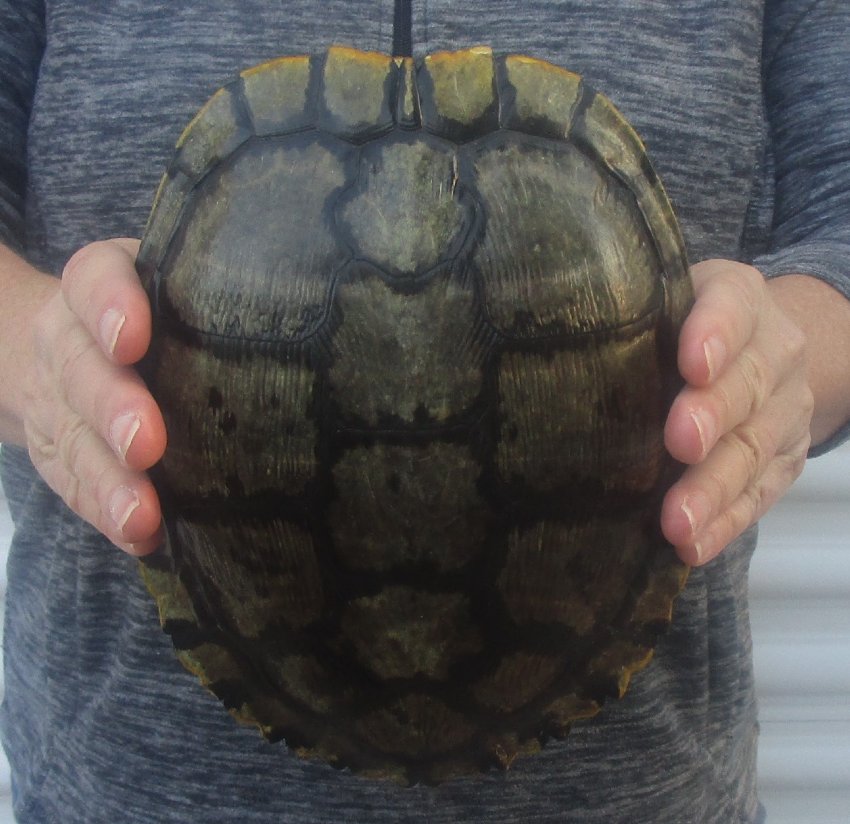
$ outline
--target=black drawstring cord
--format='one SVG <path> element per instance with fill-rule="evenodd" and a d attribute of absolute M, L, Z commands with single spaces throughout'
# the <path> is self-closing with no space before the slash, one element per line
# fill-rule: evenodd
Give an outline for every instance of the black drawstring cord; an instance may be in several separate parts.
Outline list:
<path fill-rule="evenodd" d="M 412 57 L 412 0 L 395 0 L 394 9 L 393 32 L 393 56 L 400 57 Z"/>

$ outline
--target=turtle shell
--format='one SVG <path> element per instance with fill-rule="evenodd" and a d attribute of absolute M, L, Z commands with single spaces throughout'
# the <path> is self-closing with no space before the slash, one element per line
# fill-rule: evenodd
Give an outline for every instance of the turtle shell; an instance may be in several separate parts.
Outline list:
<path fill-rule="evenodd" d="M 476 48 L 412 60 L 336 47 L 319 56 L 282 58 L 249 70 L 213 96 L 187 128 L 158 190 L 138 265 L 154 309 L 154 338 L 142 370 L 165 415 L 170 443 L 154 477 L 163 505 L 168 545 L 143 562 L 144 576 L 180 659 L 237 717 L 297 751 L 367 775 L 430 783 L 512 762 L 624 694 L 632 674 L 647 664 L 687 572 L 658 530 L 660 498 L 679 470 L 663 448 L 662 431 L 669 404 L 680 385 L 675 356 L 677 333 L 691 302 L 686 256 L 671 206 L 637 136 L 609 101 L 571 73 L 539 60 Z"/>

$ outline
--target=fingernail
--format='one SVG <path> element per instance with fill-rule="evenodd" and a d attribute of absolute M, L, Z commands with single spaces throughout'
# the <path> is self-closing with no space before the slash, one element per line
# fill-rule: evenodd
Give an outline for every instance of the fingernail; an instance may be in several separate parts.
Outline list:
<path fill-rule="evenodd" d="M 131 412 L 121 415 L 114 420 L 110 426 L 109 431 L 110 440 L 113 448 L 119 455 L 122 460 L 126 459 L 126 455 L 129 450 L 138 431 L 141 423 L 139 415 Z"/>
<path fill-rule="evenodd" d="M 718 553 L 719 548 L 715 537 L 711 529 L 699 536 L 699 540 L 695 540 L 693 546 L 696 559 L 695 564 L 701 564 L 707 562 L 714 558 Z"/>
<path fill-rule="evenodd" d="M 692 536 L 697 534 L 710 517 L 711 511 L 710 503 L 705 495 L 699 492 L 686 496 L 681 505 L 681 510 L 686 517 L 689 523 Z"/>
<path fill-rule="evenodd" d="M 697 430 L 701 446 L 701 458 L 706 456 L 714 441 L 714 437 L 715 433 L 713 420 L 708 416 L 703 413 L 695 411 L 691 411 L 690 416 Z"/>
<path fill-rule="evenodd" d="M 139 499 L 135 492 L 128 487 L 121 486 L 114 491 L 109 502 L 109 508 L 110 514 L 115 525 L 123 535 L 123 529 L 133 512 L 139 507 L 140 503 Z"/>
<path fill-rule="evenodd" d="M 126 320 L 126 316 L 117 309 L 111 308 L 102 315 L 99 325 L 99 331 L 102 344 L 109 354 L 113 354 L 121 331 Z"/>
<path fill-rule="evenodd" d="M 721 339 L 717 337 L 711 337 L 704 342 L 704 350 L 710 381 L 714 379 L 723 367 L 726 356 L 726 349 L 725 345 Z"/>

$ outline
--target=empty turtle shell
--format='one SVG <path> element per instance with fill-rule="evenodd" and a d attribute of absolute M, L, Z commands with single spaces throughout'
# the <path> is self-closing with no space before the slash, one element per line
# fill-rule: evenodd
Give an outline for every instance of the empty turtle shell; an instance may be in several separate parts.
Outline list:
<path fill-rule="evenodd" d="M 539 60 L 476 48 L 413 60 L 337 47 L 320 56 L 285 57 L 249 70 L 213 96 L 184 132 L 156 197 L 137 262 L 154 309 L 154 338 L 142 370 L 165 415 L 169 446 L 154 475 L 168 531 L 167 547 L 143 562 L 144 575 L 181 660 L 238 717 L 299 752 L 372 776 L 431 783 L 510 762 L 624 693 L 632 675 L 646 664 L 687 572 L 658 529 L 660 500 L 679 470 L 663 447 L 664 417 L 680 384 L 675 357 L 678 332 L 692 298 L 684 247 L 671 206 L 637 136 L 609 101 L 571 73 Z"/>

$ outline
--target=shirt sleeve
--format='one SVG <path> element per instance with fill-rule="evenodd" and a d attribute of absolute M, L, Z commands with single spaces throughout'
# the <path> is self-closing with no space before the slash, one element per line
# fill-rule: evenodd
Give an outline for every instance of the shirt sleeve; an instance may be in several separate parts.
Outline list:
<path fill-rule="evenodd" d="M 0 241 L 20 251 L 23 245 L 24 225 L 24 200 L 26 188 L 26 144 L 28 127 L 39 67 L 44 47 L 44 5 L 40 0 L 0 0 Z"/>
<path fill-rule="evenodd" d="M 850 4 L 844 0 L 823 0 L 801 4 L 798 0 L 768 0 L 766 7 L 763 69 L 765 101 L 770 131 L 775 200 L 768 250 L 753 262 L 768 277 L 797 273 L 818 277 L 850 299 Z M 822 454 L 850 437 L 850 423 L 829 440 L 811 451 L 810 455 Z"/>

